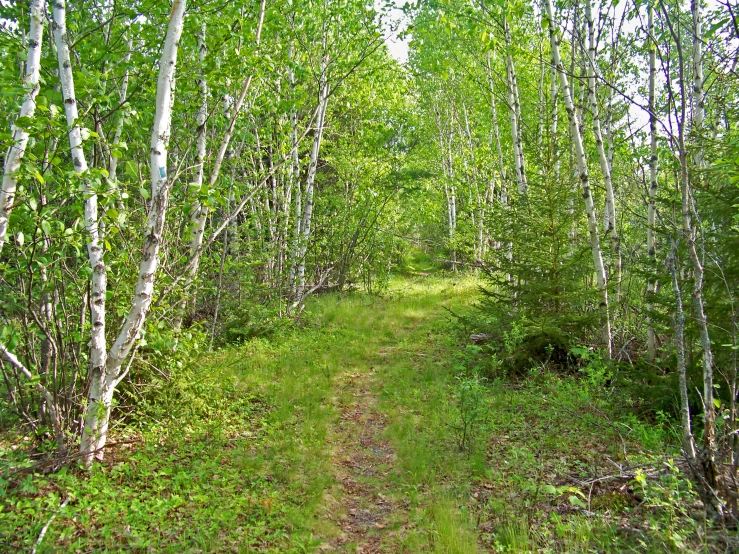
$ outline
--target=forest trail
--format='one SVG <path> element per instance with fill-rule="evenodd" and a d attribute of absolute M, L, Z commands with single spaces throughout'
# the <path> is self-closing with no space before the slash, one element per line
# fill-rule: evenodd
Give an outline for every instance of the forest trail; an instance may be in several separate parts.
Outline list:
<path fill-rule="evenodd" d="M 413 551 L 428 540 L 429 522 L 423 523 L 425 510 L 431 505 L 443 505 L 445 501 L 426 485 L 408 487 L 408 466 L 427 463 L 410 450 L 396 451 L 399 431 L 406 432 L 409 421 L 414 427 L 423 421 L 419 412 L 408 405 L 406 394 L 421 398 L 428 397 L 428 392 L 410 383 L 423 374 L 422 368 L 433 360 L 432 336 L 439 326 L 447 324 L 450 315 L 443 307 L 460 308 L 468 304 L 467 294 L 472 288 L 469 283 L 459 286 L 432 276 L 423 275 L 395 282 L 387 298 L 366 301 L 349 300 L 343 308 L 332 299 L 318 300 L 318 305 L 330 312 L 331 325 L 352 337 L 347 342 L 338 341 L 317 354 L 330 367 L 335 361 L 336 372 L 332 377 L 332 400 L 337 414 L 328 426 L 326 437 L 333 483 L 324 494 L 317 527 L 325 540 L 318 549 L 325 552 L 355 552 L 359 554 Z M 396 389 L 404 381 L 408 386 Z"/>
<path fill-rule="evenodd" d="M 382 296 L 359 293 L 319 295 L 311 299 L 300 326 L 214 352 L 159 390 L 172 409 L 167 418 L 150 425 L 115 430 L 116 445 L 89 476 L 73 471 L 28 477 L 21 507 L 4 513 L 6 528 L 25 530 L 17 544 L 33 545 L 53 510 L 59 510 L 39 552 L 74 551 L 229 552 L 379 554 L 510 552 L 629 552 L 635 534 L 650 541 L 645 552 L 658 551 L 664 535 L 651 532 L 650 508 L 637 500 L 626 445 L 642 465 L 645 453 L 662 445 L 664 439 L 614 404 L 599 384 L 543 372 L 517 383 L 476 378 L 475 357 L 480 351 L 466 344 L 466 335 L 454 315 L 471 311 L 481 281 L 471 276 L 417 275 L 394 277 Z"/>
<path fill-rule="evenodd" d="M 393 468 L 396 457 L 394 450 L 383 436 L 387 422 L 386 417 L 377 412 L 377 396 L 372 392 L 376 385 L 373 381 L 374 369 L 370 367 L 363 372 L 348 373 L 342 376 L 340 386 L 351 399 L 348 404 L 342 403 L 338 422 L 331 431 L 333 447 L 332 458 L 334 477 L 340 488 L 338 502 L 341 533 L 337 540 L 324 546 L 324 550 L 332 550 L 352 544 L 356 546 L 356 552 L 363 554 L 382 552 L 383 537 L 389 532 L 390 520 L 396 521 L 404 519 L 404 503 L 393 502 L 386 477 Z"/>

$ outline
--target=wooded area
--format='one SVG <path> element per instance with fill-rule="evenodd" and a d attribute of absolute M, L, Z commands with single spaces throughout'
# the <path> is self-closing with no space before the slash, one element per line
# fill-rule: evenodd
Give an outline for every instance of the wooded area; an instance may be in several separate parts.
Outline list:
<path fill-rule="evenodd" d="M 735 297 L 739 288 L 739 6 L 729 0 L 497 1 L 422 0 L 404 6 L 400 32 L 394 6 L 348 0 L 200 1 L 32 0 L 0 2 L 4 168 L 0 204 L 0 415 L 3 500 L 18 494 L 18 476 L 42 460 L 47 474 L 76 467 L 82 477 L 103 461 L 112 427 L 160 423 L 182 412 L 183 403 L 209 404 L 208 389 L 195 398 L 172 392 L 220 352 L 305 331 L 315 297 L 363 291 L 371 298 L 394 294 L 399 276 L 418 275 L 414 256 L 422 255 L 452 283 L 474 278 L 481 285 L 475 309 L 451 314 L 466 368 L 457 391 L 464 431 L 458 447 L 470 453 L 468 400 L 492 383 L 526 381 L 539 369 L 585 380 L 645 426 L 668 437 L 659 449 L 694 491 L 706 524 L 724 534 L 706 543 L 732 551 L 739 514 L 739 310 Z M 397 34 L 410 45 L 407 62 L 394 59 L 385 41 L 388 34 Z"/>

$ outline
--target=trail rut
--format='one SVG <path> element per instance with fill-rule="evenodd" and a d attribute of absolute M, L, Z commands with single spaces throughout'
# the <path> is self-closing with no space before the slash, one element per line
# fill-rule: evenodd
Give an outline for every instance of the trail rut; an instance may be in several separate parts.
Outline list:
<path fill-rule="evenodd" d="M 346 373 L 340 376 L 338 385 L 342 393 L 339 405 L 340 415 L 333 432 L 332 466 L 338 487 L 337 502 L 332 514 L 334 521 L 340 530 L 339 536 L 324 545 L 322 549 L 328 552 L 355 552 L 359 554 L 372 554 L 398 551 L 392 545 L 399 534 L 403 532 L 406 504 L 398 501 L 389 489 L 388 476 L 393 469 L 396 459 L 396 454 L 388 441 L 382 437 L 387 424 L 386 417 L 377 410 L 377 397 L 373 390 L 374 371 L 370 369 L 363 371 Z"/>

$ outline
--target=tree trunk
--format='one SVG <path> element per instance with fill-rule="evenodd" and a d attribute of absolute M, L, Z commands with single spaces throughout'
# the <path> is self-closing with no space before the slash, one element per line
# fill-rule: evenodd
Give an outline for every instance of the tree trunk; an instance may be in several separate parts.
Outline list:
<path fill-rule="evenodd" d="M 320 151 L 320 147 L 324 128 L 325 117 L 329 96 L 329 86 L 326 73 L 328 64 L 328 58 L 325 54 L 321 67 L 321 75 L 319 81 L 319 88 L 318 111 L 316 121 L 316 127 L 310 156 L 310 160 L 307 172 L 305 188 L 305 201 L 301 224 L 301 238 L 298 258 L 296 296 L 293 308 L 297 308 L 302 304 L 306 290 L 305 275 L 307 250 L 311 227 L 313 210 L 314 185 Z"/>
<path fill-rule="evenodd" d="M 197 127 L 195 177 L 193 182 L 196 196 L 194 201 L 190 218 L 190 250 L 191 256 L 197 256 L 197 260 L 188 269 L 183 287 L 184 289 L 183 296 L 179 303 L 173 326 L 175 331 L 179 331 L 189 302 L 189 289 L 197 274 L 199 263 L 199 254 L 203 241 L 208 211 L 200 202 L 197 197 L 201 192 L 203 181 L 207 142 L 208 92 L 208 87 L 204 69 L 207 51 L 206 41 L 207 31 L 206 23 L 202 22 L 201 31 L 197 38 L 197 44 L 199 59 L 199 74 L 197 82 L 200 95 L 200 104 L 196 120 Z"/>
<path fill-rule="evenodd" d="M 674 239 L 668 262 L 669 269 L 671 273 L 676 304 L 675 327 L 675 342 L 677 354 L 677 368 L 679 379 L 680 405 L 683 449 L 690 463 L 695 464 L 696 454 L 695 442 L 691 428 L 690 409 L 688 395 L 687 372 L 684 331 L 685 327 L 685 316 L 678 276 L 677 266 L 675 258 L 677 247 L 677 243 Z"/>
<path fill-rule="evenodd" d="M 129 70 L 126 66 L 122 79 L 119 100 L 122 105 L 125 102 L 127 94 L 129 78 Z M 113 140 L 113 145 L 120 143 L 125 119 L 125 114 L 121 111 L 117 122 Z M 117 179 L 117 167 L 118 159 L 115 155 L 111 154 L 110 158 L 109 173 L 109 181 L 115 183 Z M 126 41 L 126 53 L 123 60 L 123 64 L 127 66 L 130 62 L 132 47 L 132 38 L 129 31 Z"/>
<path fill-rule="evenodd" d="M 519 195 L 525 195 L 527 191 L 527 182 L 522 142 L 521 119 L 521 110 L 515 68 L 512 55 L 509 50 L 512 48 L 512 42 L 509 25 L 504 19 L 504 30 L 507 49 L 507 73 L 508 81 L 512 139 L 514 152 L 515 171 Z"/>
<path fill-rule="evenodd" d="M 131 308 L 114 343 L 108 353 L 105 367 L 100 377 L 91 383 L 84 423 L 80 452 L 85 466 L 89 468 L 95 458 L 102 459 L 104 446 L 106 442 L 112 398 L 117 385 L 124 376 L 123 365 L 144 324 L 151 303 L 170 191 L 172 183 L 167 172 L 167 148 L 170 135 L 176 63 L 179 42 L 183 31 L 186 0 L 174 0 L 159 66 L 154 124 L 152 129 L 150 150 L 151 202 L 138 276 Z"/>
<path fill-rule="evenodd" d="M 290 180 L 290 184 L 294 189 L 295 202 L 294 203 L 294 220 L 293 243 L 290 256 L 291 260 L 290 265 L 289 284 L 290 296 L 297 296 L 296 280 L 297 266 L 299 262 L 300 239 L 301 235 L 302 201 L 302 195 L 300 173 L 300 164 L 298 147 L 297 111 L 294 106 L 291 109 L 290 119 L 291 121 L 291 137 L 292 145 L 290 154 L 291 156 L 291 163 L 289 175 Z M 291 92 L 294 95 L 295 83 L 295 76 L 293 68 L 291 64 L 288 74 Z M 293 48 L 291 43 L 289 51 L 289 59 L 292 61 Z"/>
<path fill-rule="evenodd" d="M 687 122 L 687 92 L 685 88 L 685 61 L 682 46 L 680 28 L 676 31 L 669 18 L 669 14 L 665 13 L 665 20 L 675 42 L 679 63 L 679 84 L 678 99 L 673 99 L 679 107 L 679 113 L 677 118 L 678 140 L 679 175 L 681 194 L 681 215 L 682 231 L 693 270 L 693 301 L 696 320 L 699 329 L 701 346 L 703 353 L 703 401 L 704 417 L 703 446 L 699 456 L 700 467 L 693 467 L 701 484 L 701 496 L 707 508 L 717 516 L 723 516 L 723 506 L 717 496 L 718 486 L 716 435 L 716 414 L 714 402 L 713 379 L 713 355 L 703 296 L 704 267 L 696 249 L 697 228 L 693 223 L 692 216 L 694 207 L 689 174 L 689 158 L 685 134 Z M 693 52 L 694 72 L 693 91 L 694 107 L 692 133 L 695 137 L 699 136 L 703 119 L 703 91 L 701 49 L 702 36 L 701 31 L 701 18 L 699 1 L 695 0 L 692 5 L 694 27 L 693 34 Z M 702 162 L 702 152 L 699 143 L 693 154 L 699 172 Z"/>
<path fill-rule="evenodd" d="M 30 24 L 24 81 L 24 85 L 29 89 L 20 108 L 19 118 L 30 118 L 34 116 L 36 104 L 35 100 L 40 88 L 39 83 L 41 49 L 43 38 L 43 30 L 46 13 L 46 0 L 30 0 Z M 13 124 L 11 127 L 13 143 L 5 159 L 2 186 L 0 190 L 0 253 L 7 239 L 8 225 L 17 187 L 17 173 L 27 146 L 29 134 L 23 127 Z"/>
<path fill-rule="evenodd" d="M 597 219 L 590 187 L 587 160 L 584 148 L 580 126 L 572 97 L 570 92 L 569 83 L 561 59 L 557 37 L 557 25 L 554 15 L 552 0 L 547 0 L 545 5 L 549 23 L 550 41 L 554 65 L 559 74 L 569 122 L 571 138 L 574 146 L 574 152 L 578 168 L 578 174 L 587 215 L 591 249 L 593 257 L 597 284 L 600 294 L 599 308 L 601 313 L 602 337 L 603 346 L 607 352 L 610 359 L 612 355 L 612 347 L 607 282 L 600 245 Z"/>
<path fill-rule="evenodd" d="M 620 240 L 617 230 L 615 199 L 612 180 L 611 168 L 604 144 L 601 128 L 596 85 L 596 65 L 597 51 L 595 36 L 595 28 L 591 5 L 591 0 L 585 0 L 585 13 L 588 30 L 588 49 L 589 67 L 587 84 L 595 141 L 606 192 L 606 233 L 609 237 L 613 251 L 614 259 L 617 292 L 616 301 L 618 302 L 621 296 L 622 266 L 620 247 Z"/>
<path fill-rule="evenodd" d="M 253 79 L 253 72 L 245 78 L 239 95 L 231 109 L 230 119 L 221 141 L 208 181 L 209 188 L 213 187 L 218 180 L 223 162 L 234 131 L 237 119 Z M 188 268 L 189 274 L 187 284 L 191 284 L 198 272 L 200 259 L 203 249 L 201 248 L 203 237 L 205 222 L 198 219 L 197 226 L 193 226 L 193 234 L 191 238 L 191 261 Z M 262 0 L 255 38 L 255 46 L 259 46 L 267 0 Z M 208 216 L 200 208 L 199 213 L 200 219 Z M 204 82 L 204 77 L 201 81 L 201 89 Z M 202 226 L 203 232 L 198 231 Z"/>
<path fill-rule="evenodd" d="M 75 172 L 81 176 L 84 196 L 84 218 L 88 239 L 87 247 L 90 266 L 92 270 L 90 301 L 90 348 L 88 377 L 91 388 L 95 389 L 103 377 L 106 360 L 106 338 L 105 334 L 107 277 L 104 259 L 104 251 L 100 242 L 99 231 L 97 194 L 90 189 L 86 174 L 88 168 L 82 144 L 82 135 L 80 127 L 66 26 L 66 8 L 64 0 L 55 0 L 53 4 L 53 31 L 57 52 L 60 79 L 67 124 L 70 128 L 68 133 L 71 155 Z"/>
<path fill-rule="evenodd" d="M 647 253 L 650 264 L 650 273 L 653 269 L 656 259 L 655 234 L 656 212 L 656 199 L 658 191 L 658 184 L 657 125 L 655 87 L 656 79 L 656 46 L 654 36 L 654 21 L 652 4 L 648 4 L 648 30 L 649 52 L 649 89 L 648 98 L 650 117 L 650 161 L 647 239 Z M 648 296 L 647 310 L 648 360 L 653 361 L 656 356 L 656 343 L 655 330 L 652 324 L 651 315 L 653 308 L 652 299 L 657 290 L 658 284 L 657 280 L 650 276 L 648 280 L 647 288 Z"/>

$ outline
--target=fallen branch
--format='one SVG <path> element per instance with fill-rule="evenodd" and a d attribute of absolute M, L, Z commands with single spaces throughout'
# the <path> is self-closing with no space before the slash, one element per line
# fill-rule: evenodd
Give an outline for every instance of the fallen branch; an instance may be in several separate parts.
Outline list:
<path fill-rule="evenodd" d="M 36 554 L 37 549 L 40 545 L 51 524 L 54 520 L 59 512 L 61 512 L 67 505 L 69 503 L 70 497 L 67 497 L 56 512 L 53 513 L 42 529 L 40 533 L 32 550 L 31 554 Z"/>
<path fill-rule="evenodd" d="M 293 303 L 288 311 L 288 314 L 292 314 L 293 310 L 299 307 L 301 307 L 296 314 L 295 313 L 296 317 L 301 313 L 304 307 L 304 301 L 307 297 L 318 289 L 321 288 L 334 266 L 330 265 L 325 271 L 316 284 Z"/>

